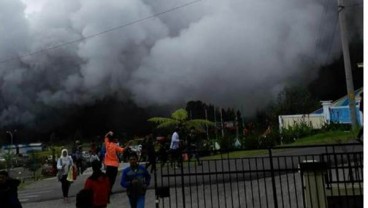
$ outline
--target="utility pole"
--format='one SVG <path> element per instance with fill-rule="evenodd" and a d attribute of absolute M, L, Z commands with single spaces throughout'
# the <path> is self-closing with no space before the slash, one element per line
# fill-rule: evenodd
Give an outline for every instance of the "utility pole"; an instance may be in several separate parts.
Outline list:
<path fill-rule="evenodd" d="M 214 105 L 214 115 L 215 129 L 215 138 L 217 141 L 217 122 L 216 113 L 216 109 Z"/>
<path fill-rule="evenodd" d="M 220 114 L 221 128 L 222 138 L 224 138 L 224 126 L 222 114 L 222 107 L 220 110 Z"/>
<path fill-rule="evenodd" d="M 347 34 L 346 15 L 345 17 L 346 10 L 345 3 L 344 5 L 344 0 L 338 0 L 338 9 L 340 28 L 340 33 L 341 37 L 343 54 L 344 62 L 345 73 L 346 79 L 347 93 L 349 101 L 350 116 L 352 124 L 352 128 L 355 129 L 357 126 L 356 108 L 355 101 L 355 97 L 354 86 L 352 76 L 350 57 L 348 39 Z"/>
<path fill-rule="evenodd" d="M 237 120 L 239 120 L 237 112 L 235 116 L 235 120 L 236 134 L 236 138 L 239 139 L 239 121 Z"/>
<path fill-rule="evenodd" d="M 208 131 L 208 126 L 206 123 L 206 132 L 207 140 L 209 140 L 209 131 L 208 133 L 209 129 Z M 204 108 L 205 112 L 205 120 L 208 121 L 207 107 Z"/>

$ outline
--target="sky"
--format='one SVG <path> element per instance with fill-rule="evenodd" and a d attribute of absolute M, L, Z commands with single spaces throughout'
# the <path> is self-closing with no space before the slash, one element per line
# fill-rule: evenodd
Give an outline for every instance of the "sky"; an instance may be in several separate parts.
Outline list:
<path fill-rule="evenodd" d="M 307 83 L 317 77 L 318 66 L 328 63 L 341 53 L 337 21 L 336 0 L 264 0 L 260 1 L 248 0 L 109 0 L 100 1 L 86 0 L 0 0 L 0 125 L 31 122 L 47 108 L 63 108 L 73 105 L 88 105 L 105 98 L 113 96 L 120 100 L 132 99 L 142 107 L 153 105 L 174 105 L 183 107 L 187 101 L 198 100 L 218 106 L 241 108 L 243 114 L 251 114 L 263 107 L 270 101 L 286 86 L 293 83 Z M 349 5 L 359 5 L 348 8 L 349 15 L 357 19 L 351 25 L 361 29 L 360 12 L 352 12 L 353 8 L 359 10 L 362 0 L 349 0 Z"/>

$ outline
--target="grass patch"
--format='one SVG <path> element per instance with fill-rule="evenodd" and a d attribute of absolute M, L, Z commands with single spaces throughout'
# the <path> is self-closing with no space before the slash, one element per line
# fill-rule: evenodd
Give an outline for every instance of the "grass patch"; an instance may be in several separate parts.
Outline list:
<path fill-rule="evenodd" d="M 235 158 L 250 157 L 263 155 L 268 154 L 268 150 L 263 149 L 261 150 L 243 150 L 226 153 L 209 156 L 202 157 L 201 159 L 207 160 L 208 159 L 213 159 L 230 158 Z"/>
<path fill-rule="evenodd" d="M 280 146 L 291 146 L 310 145 L 333 144 L 337 144 L 346 143 L 350 141 L 356 137 L 356 132 L 352 131 L 332 131 L 320 133 L 315 135 L 302 138 L 297 140 L 293 143 L 285 145 Z M 211 159 L 232 158 L 252 157 L 259 156 L 268 155 L 268 150 L 262 149 L 257 150 L 243 150 L 226 153 L 209 156 L 202 157 L 203 160 Z M 281 149 L 277 149 L 272 152 L 285 151 Z"/>
<path fill-rule="evenodd" d="M 282 145 L 285 146 L 308 145 L 321 144 L 335 144 L 346 143 L 350 141 L 354 138 L 355 138 L 355 132 L 347 131 L 330 131 L 332 132 L 327 132 L 321 133 L 296 140 L 295 142 L 287 145 Z"/>

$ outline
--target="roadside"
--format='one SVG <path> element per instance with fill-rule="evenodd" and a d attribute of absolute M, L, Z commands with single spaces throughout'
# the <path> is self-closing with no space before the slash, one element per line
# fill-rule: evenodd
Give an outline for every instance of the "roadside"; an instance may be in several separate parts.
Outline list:
<path fill-rule="evenodd" d="M 24 207 L 28 207 L 35 203 L 47 203 L 48 201 L 53 202 L 57 204 L 61 203 L 63 205 L 61 193 L 61 189 L 60 184 L 55 177 L 37 181 L 26 186 L 21 190 L 19 192 L 19 197 Z M 89 167 L 72 185 L 70 191 L 71 201 L 75 203 L 75 197 L 79 190 L 81 190 L 87 177 L 89 177 L 92 172 Z M 116 195 L 120 195 L 120 202 L 125 196 L 125 191 L 121 188 L 120 184 L 121 170 L 128 166 L 128 163 L 121 163 L 119 169 L 119 173 L 116 182 L 114 186 L 113 191 Z M 315 152 L 324 151 L 323 148 L 306 148 L 303 150 L 294 150 L 290 149 L 286 150 L 290 155 L 299 154 L 306 152 L 309 154 Z M 363 147 L 357 146 L 358 147 L 351 147 L 356 150 L 359 150 Z M 150 191 L 154 191 L 152 183 Z M 152 198 L 154 204 L 154 195 Z M 50 207 L 45 205 L 44 207 Z M 113 208 L 113 205 L 109 206 Z M 66 205 L 61 207 L 67 207 Z M 41 205 L 37 207 L 42 207 Z"/>
<path fill-rule="evenodd" d="M 76 199 L 75 196 L 70 198 L 70 202 L 69 203 L 65 203 L 62 198 L 51 200 L 37 202 L 23 203 L 22 204 L 23 208 L 51 208 L 49 207 L 56 208 L 75 208 Z M 127 196 L 125 192 L 120 192 L 122 193 L 116 193 L 111 196 L 111 202 L 108 206 L 108 208 L 115 208 L 128 207 L 129 202 Z M 155 194 L 153 189 L 149 189 L 147 192 L 146 197 L 146 207 L 155 207 Z"/>
<path fill-rule="evenodd" d="M 32 203 L 35 202 L 52 201 L 62 199 L 61 184 L 58 182 L 56 177 L 53 177 L 44 179 L 35 181 L 25 186 L 20 190 L 18 192 L 19 198 L 22 204 Z M 71 197 L 75 197 L 78 192 L 83 188 L 85 180 L 92 174 L 92 168 L 87 168 L 82 175 L 78 176 L 77 180 L 72 183 L 70 188 L 69 195 Z M 129 163 L 120 163 L 119 170 L 113 190 L 114 193 L 119 193 L 124 192 L 120 185 L 121 170 L 129 166 Z"/>

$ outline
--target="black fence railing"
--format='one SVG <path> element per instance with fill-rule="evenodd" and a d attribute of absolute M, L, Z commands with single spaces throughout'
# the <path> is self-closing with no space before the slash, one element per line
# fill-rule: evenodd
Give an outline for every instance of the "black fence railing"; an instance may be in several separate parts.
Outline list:
<path fill-rule="evenodd" d="M 363 159 L 362 146 L 354 144 L 344 145 L 323 145 L 276 148 L 269 149 L 266 155 L 255 157 L 230 157 L 230 153 L 219 152 L 220 159 L 208 159 L 202 158 L 200 164 L 195 160 L 180 162 L 178 168 L 167 163 L 163 166 L 159 164 L 158 169 L 155 173 L 155 187 L 157 200 L 156 207 L 210 208 L 257 207 L 263 208 L 274 207 L 306 208 L 313 207 L 362 207 L 363 183 Z"/>

